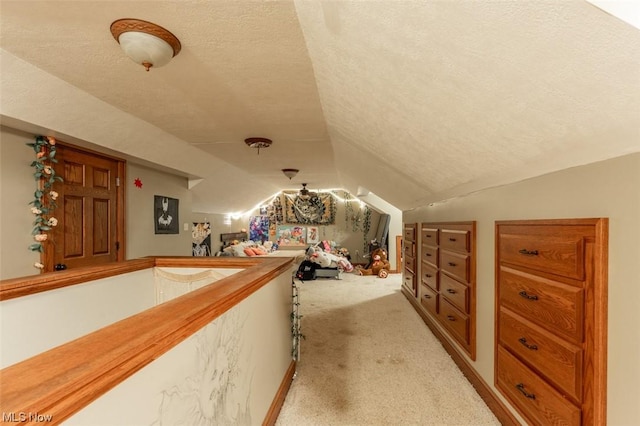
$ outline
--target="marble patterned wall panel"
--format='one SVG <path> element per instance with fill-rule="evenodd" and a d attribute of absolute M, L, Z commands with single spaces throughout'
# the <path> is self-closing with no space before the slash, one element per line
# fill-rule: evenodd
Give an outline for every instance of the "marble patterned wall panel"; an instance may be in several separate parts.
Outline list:
<path fill-rule="evenodd" d="M 261 424 L 291 361 L 291 277 L 284 273 L 203 328 L 110 391 L 100 397 L 66 421 L 66 425 L 112 425 L 117 424 L 154 425 L 246 425 Z"/>

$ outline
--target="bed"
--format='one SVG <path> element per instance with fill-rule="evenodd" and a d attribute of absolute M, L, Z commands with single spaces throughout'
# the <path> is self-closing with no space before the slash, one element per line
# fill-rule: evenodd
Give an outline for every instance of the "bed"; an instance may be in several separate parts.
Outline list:
<path fill-rule="evenodd" d="M 221 234 L 222 248 L 218 255 L 225 256 L 247 257 L 251 256 L 266 257 L 293 257 L 296 265 L 302 262 L 306 257 L 306 247 L 293 249 L 285 248 L 275 250 L 271 250 L 270 244 L 249 241 L 247 233 L 239 232 L 241 233 L 225 233 Z"/>

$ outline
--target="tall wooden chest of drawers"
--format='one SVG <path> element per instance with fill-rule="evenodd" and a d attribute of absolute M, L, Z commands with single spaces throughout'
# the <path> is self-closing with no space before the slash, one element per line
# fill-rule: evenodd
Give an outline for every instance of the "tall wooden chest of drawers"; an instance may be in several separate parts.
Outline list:
<path fill-rule="evenodd" d="M 429 318 L 440 324 L 446 333 L 475 361 L 475 292 L 476 261 L 475 256 L 475 222 L 468 222 L 420 223 L 420 243 L 421 241 L 419 292 L 420 305 L 426 312 Z"/>
<path fill-rule="evenodd" d="M 404 223 L 403 228 L 403 284 L 412 295 L 413 297 L 417 297 L 417 280 L 416 275 L 417 273 L 416 262 L 417 246 L 416 248 L 417 232 L 417 224 L 413 223 Z"/>
<path fill-rule="evenodd" d="M 564 219 L 559 220 L 509 221 L 496 221 L 496 320 L 495 383 L 497 388 L 532 425 L 606 425 L 606 345 L 607 315 L 607 259 L 608 219 Z"/>

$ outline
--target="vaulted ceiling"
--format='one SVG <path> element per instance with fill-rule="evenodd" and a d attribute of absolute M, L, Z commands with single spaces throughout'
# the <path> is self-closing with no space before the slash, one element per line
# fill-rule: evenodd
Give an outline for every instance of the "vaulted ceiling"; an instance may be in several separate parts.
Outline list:
<path fill-rule="evenodd" d="M 303 181 L 313 188 L 344 188 L 354 193 L 362 186 L 401 210 L 562 169 L 640 151 L 640 30 L 581 0 L 555 1 L 312 1 L 179 0 L 156 1 L 0 1 L 1 87 L 0 112 L 4 124 L 52 133 L 71 141 L 86 143 L 141 163 L 159 167 L 190 178 L 194 211 L 218 213 L 247 210 L 281 189 L 298 188 Z M 182 50 L 168 65 L 147 72 L 126 57 L 108 29 L 119 18 L 139 18 L 165 27 L 180 39 Z M 272 138 L 273 146 L 258 152 L 243 143 L 248 136 Z M 301 169 L 291 182 L 280 171 L 284 168 Z"/>

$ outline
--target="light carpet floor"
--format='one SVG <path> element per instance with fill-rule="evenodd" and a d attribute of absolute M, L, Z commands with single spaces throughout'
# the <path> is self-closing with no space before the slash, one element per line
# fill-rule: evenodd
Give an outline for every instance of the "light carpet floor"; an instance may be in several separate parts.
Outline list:
<path fill-rule="evenodd" d="M 346 425 L 494 425 L 500 424 L 425 324 L 401 291 L 401 274 L 392 274 L 386 279 L 343 274 L 341 280 L 323 278 L 298 284 L 300 289 L 300 308 L 302 332 L 305 337 L 301 344 L 301 355 L 296 375 L 276 423 L 277 426 Z"/>

